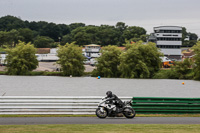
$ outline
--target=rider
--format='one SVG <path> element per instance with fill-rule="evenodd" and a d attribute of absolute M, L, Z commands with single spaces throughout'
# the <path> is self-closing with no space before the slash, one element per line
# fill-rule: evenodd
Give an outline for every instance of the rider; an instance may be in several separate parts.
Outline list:
<path fill-rule="evenodd" d="M 114 101 L 114 105 L 115 103 L 117 110 L 116 108 L 117 113 L 121 107 L 122 109 L 123 105 L 123 102 L 114 94 L 110 91 L 107 91 L 106 93 L 107 97 L 104 98 L 108 99 L 105 101 L 110 101 L 112 104 L 112 101 Z"/>

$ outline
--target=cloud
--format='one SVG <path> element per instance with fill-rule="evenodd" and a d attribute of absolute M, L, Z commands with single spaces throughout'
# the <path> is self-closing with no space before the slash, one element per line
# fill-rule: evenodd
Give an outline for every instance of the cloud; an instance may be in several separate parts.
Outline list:
<path fill-rule="evenodd" d="M 0 0 L 0 16 L 10 15 L 19 16 L 24 20 L 35 21 L 45 21 L 59 23 L 63 23 L 68 24 L 76 22 L 82 22 L 88 24 L 98 25 L 103 24 L 110 24 L 114 25 L 121 20 L 129 25 L 135 25 L 147 27 L 155 26 L 162 25 L 179 25 L 183 23 L 188 23 L 186 24 L 182 24 L 197 30 L 199 25 L 194 23 L 200 22 L 199 16 L 200 8 L 199 9 L 200 1 L 198 0 Z M 200 29 L 195 31 L 200 35 Z"/>

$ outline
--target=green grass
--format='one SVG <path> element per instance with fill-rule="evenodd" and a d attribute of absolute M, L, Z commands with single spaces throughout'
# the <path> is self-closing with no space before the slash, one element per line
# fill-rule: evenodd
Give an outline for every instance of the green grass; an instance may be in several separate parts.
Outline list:
<path fill-rule="evenodd" d="M 165 125 L 153 124 L 155 125 L 149 124 L 93 124 L 87 125 L 89 124 L 83 124 L 81 125 L 77 124 L 73 125 L 69 124 L 70 125 L 0 125 L 0 133 L 123 133 L 172 133 L 199 133 L 200 129 L 200 125 Z"/>
<path fill-rule="evenodd" d="M 19 75 L 22 76 L 63 76 L 63 73 L 61 72 L 53 72 L 39 71 L 33 71 L 29 72 L 23 75 Z M 8 75 L 7 72 L 8 71 L 0 71 L 0 75 Z M 91 72 L 84 72 L 83 76 L 90 76 L 91 74 Z"/>
<path fill-rule="evenodd" d="M 0 71 L 0 75 L 7 75 L 7 72 L 5 71 Z"/>
<path fill-rule="evenodd" d="M 62 72 L 53 72 L 39 71 L 34 71 L 30 72 L 26 75 L 31 76 L 41 76 L 39 75 L 44 76 L 62 76 L 63 75 Z"/>
<path fill-rule="evenodd" d="M 31 72 L 27 72 L 29 73 L 22 75 L 18 75 L 21 76 L 62 76 L 62 72 L 52 72 L 38 71 L 33 71 Z M 8 75 L 7 71 L 0 71 L 0 75 Z"/>

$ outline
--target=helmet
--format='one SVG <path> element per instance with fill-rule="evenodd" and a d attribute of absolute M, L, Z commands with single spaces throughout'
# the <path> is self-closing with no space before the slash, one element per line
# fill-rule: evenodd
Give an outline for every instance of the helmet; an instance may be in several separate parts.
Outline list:
<path fill-rule="evenodd" d="M 106 94 L 109 98 L 110 97 L 112 96 L 112 92 L 111 91 L 107 91 Z"/>

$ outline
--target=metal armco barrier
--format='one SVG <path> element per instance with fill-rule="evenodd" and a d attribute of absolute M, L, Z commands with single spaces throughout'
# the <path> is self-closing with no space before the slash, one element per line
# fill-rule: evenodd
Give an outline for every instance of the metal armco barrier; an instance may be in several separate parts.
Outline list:
<path fill-rule="evenodd" d="M 138 114 L 189 114 L 194 113 L 192 114 L 200 113 L 200 98 L 168 98 L 150 97 L 133 97 L 132 101 L 133 107 Z"/>
<path fill-rule="evenodd" d="M 0 96 L 0 114 L 94 114 L 98 104 L 103 96 L 76 96 L 27 96 Z M 133 98 L 131 97 L 119 97 L 123 100 L 130 100 Z"/>

